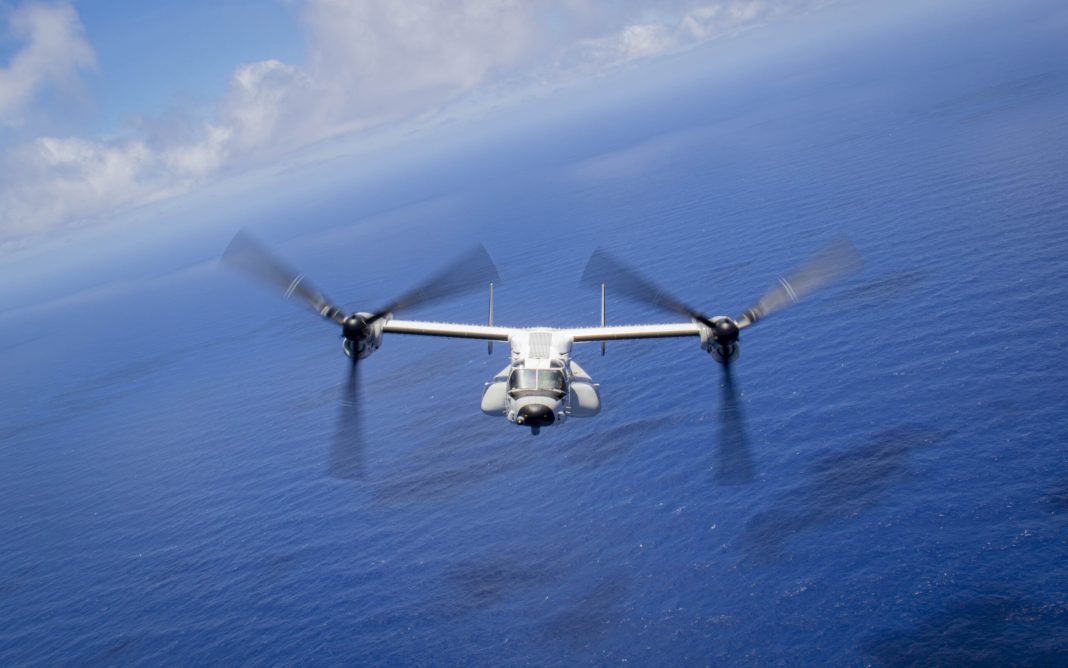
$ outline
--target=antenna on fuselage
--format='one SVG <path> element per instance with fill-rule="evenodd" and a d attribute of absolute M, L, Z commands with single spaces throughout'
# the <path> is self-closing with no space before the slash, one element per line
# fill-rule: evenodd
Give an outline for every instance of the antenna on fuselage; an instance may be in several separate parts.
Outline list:
<path fill-rule="evenodd" d="M 605 283 L 601 282 L 601 297 L 600 324 L 603 329 L 606 325 L 606 296 Z M 601 355 L 605 357 L 606 343 L 603 339 L 601 342 Z"/>
<path fill-rule="evenodd" d="M 489 295 L 488 318 L 488 324 L 491 328 L 493 325 L 494 294 L 494 286 L 493 282 L 489 282 Z M 492 355 L 493 351 L 493 340 L 487 340 L 487 351 L 488 355 Z"/>

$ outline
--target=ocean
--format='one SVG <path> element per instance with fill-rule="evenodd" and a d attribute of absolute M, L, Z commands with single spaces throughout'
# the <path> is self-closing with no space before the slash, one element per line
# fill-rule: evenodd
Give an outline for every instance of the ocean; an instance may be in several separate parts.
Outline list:
<path fill-rule="evenodd" d="M 452 121 L 405 137 L 402 151 L 313 158 L 262 177 L 267 184 L 209 192 L 193 203 L 133 214 L 132 230 L 54 251 L 74 257 L 65 282 L 11 291 L 0 317 L 0 664 L 697 665 L 1051 665 L 1068 663 L 1068 356 L 1068 45 L 1065 12 L 1054 3 L 1025 4 L 873 23 L 815 47 L 745 34 L 606 78 L 589 91 L 545 94 L 522 113 Z M 755 475 L 743 485 L 724 476 L 720 369 L 692 340 L 640 341 L 575 345 L 575 357 L 601 386 L 602 413 L 542 430 L 540 436 L 478 411 L 482 385 L 507 364 L 507 346 L 391 335 L 363 367 L 364 476 L 342 480 L 327 474 L 347 366 L 335 328 L 215 262 L 238 228 L 251 230 L 348 308 L 375 309 L 474 241 L 483 242 L 499 267 L 494 322 L 515 327 L 595 325 L 600 295 L 578 282 L 591 251 L 603 246 L 710 314 L 738 315 L 782 274 L 839 233 L 848 234 L 866 260 L 863 271 L 744 332 L 734 371 Z M 405 318 L 483 323 L 487 295 L 478 292 L 400 314 Z M 672 322 L 679 318 L 626 301 L 607 284 L 609 323 Z"/>

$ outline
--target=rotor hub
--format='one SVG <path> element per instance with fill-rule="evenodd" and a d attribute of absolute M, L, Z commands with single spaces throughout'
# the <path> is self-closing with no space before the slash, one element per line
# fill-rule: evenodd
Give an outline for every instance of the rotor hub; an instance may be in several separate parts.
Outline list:
<path fill-rule="evenodd" d="M 356 342 L 366 339 L 369 334 L 369 326 L 365 317 L 358 314 L 353 314 L 344 320 L 342 327 L 344 338 Z"/>
<path fill-rule="evenodd" d="M 730 318 L 723 318 L 715 323 L 713 330 L 716 344 L 722 346 L 729 346 L 738 341 L 739 335 L 739 329 L 736 323 Z"/>

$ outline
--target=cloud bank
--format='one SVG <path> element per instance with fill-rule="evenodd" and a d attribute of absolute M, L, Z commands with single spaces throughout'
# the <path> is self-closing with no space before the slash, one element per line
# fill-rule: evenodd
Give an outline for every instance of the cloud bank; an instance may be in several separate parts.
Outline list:
<path fill-rule="evenodd" d="M 21 126 L 26 108 L 42 93 L 50 89 L 68 90 L 77 82 L 79 71 L 95 65 L 94 51 L 84 37 L 82 25 L 75 10 L 69 5 L 45 5 L 29 4 L 12 11 L 7 18 L 8 31 L 14 39 L 23 45 L 5 66 L 0 66 L 0 125 Z"/>
<path fill-rule="evenodd" d="M 819 0 L 726 0 L 699 2 L 680 0 L 657 3 L 563 0 L 555 4 L 510 0 L 305 0 L 298 7 L 307 45 L 304 63 L 297 65 L 271 59 L 238 65 L 211 115 L 177 131 L 157 127 L 129 129 L 119 139 L 43 136 L 3 149 L 0 162 L 0 243 L 23 240 L 188 191 L 212 176 L 265 163 L 292 149 L 354 130 L 431 114 L 458 98 L 573 79 L 609 70 L 622 64 L 667 53 L 779 17 L 812 9 Z M 21 45 L 6 64 L 0 64 L 0 126 L 16 127 L 44 94 L 76 88 L 80 72 L 95 65 L 94 52 L 72 5 L 27 3 L 2 18 Z"/>

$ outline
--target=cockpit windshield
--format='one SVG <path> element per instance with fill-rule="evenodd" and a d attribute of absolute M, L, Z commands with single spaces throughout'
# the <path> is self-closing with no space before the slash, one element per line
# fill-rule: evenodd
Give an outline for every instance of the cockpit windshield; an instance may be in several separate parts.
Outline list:
<path fill-rule="evenodd" d="M 563 395 L 565 390 L 565 379 L 563 371 L 558 369 L 514 369 L 509 378 L 509 391 L 515 395 L 530 394 L 550 394 L 558 397 Z"/>

